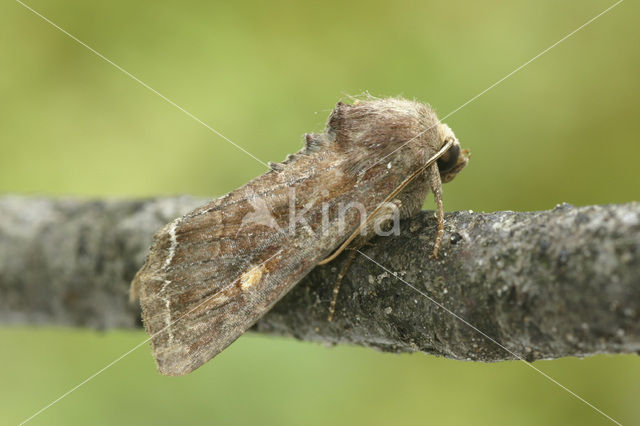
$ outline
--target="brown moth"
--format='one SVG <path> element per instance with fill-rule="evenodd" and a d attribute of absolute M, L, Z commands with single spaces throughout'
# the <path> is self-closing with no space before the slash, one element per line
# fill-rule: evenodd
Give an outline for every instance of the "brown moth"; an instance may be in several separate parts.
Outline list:
<path fill-rule="evenodd" d="M 396 207 L 401 219 L 419 212 L 430 187 L 437 201 L 438 232 L 433 251 L 436 258 L 443 235 L 443 217 L 441 183 L 450 181 L 469 161 L 468 151 L 462 150 L 449 126 L 440 123 L 433 110 L 424 104 L 397 98 L 358 100 L 352 105 L 339 103 L 330 115 L 324 134 L 306 134 L 306 147 L 281 163 L 271 164 L 272 169 L 241 187 L 171 222 L 156 234 L 146 262 L 132 281 L 131 296 L 140 299 L 143 320 L 159 370 L 164 375 L 181 375 L 191 372 L 226 348 L 261 317 L 316 265 L 332 259 L 359 235 L 365 240 L 372 235 L 372 219 L 387 220 L 390 207 Z M 359 209 L 343 209 L 355 202 L 364 207 L 367 217 L 364 222 Z"/>

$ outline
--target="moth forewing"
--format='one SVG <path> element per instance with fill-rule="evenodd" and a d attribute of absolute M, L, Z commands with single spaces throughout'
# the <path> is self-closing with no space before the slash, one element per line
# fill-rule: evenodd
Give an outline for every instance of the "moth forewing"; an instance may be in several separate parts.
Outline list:
<path fill-rule="evenodd" d="M 260 318 L 316 265 L 328 256 L 358 230 L 363 220 L 354 210 L 340 216 L 340 207 L 357 201 L 368 212 L 374 213 L 384 200 L 397 199 L 403 218 L 419 210 L 429 188 L 424 168 L 444 144 L 439 123 L 434 113 L 425 105 L 400 99 L 375 99 L 348 105 L 340 103 L 330 116 L 325 133 L 308 136 L 305 148 L 242 187 L 172 222 L 157 234 L 146 262 L 132 282 L 132 294 L 139 294 L 143 320 L 160 372 L 169 375 L 185 374 L 195 369 L 224 349 Z"/>

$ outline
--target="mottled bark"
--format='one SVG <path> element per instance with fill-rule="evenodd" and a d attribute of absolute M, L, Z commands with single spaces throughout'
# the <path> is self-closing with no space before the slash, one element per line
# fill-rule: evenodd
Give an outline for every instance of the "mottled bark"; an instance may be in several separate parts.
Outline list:
<path fill-rule="evenodd" d="M 491 361 L 515 357 L 433 302 L 435 301 L 460 316 L 513 352 L 529 360 L 608 353 L 640 352 L 640 202 L 623 205 L 575 207 L 565 205 L 543 212 L 450 213 L 445 216 L 446 234 L 439 261 L 431 260 L 436 225 L 432 212 L 425 212 L 402 224 L 400 236 L 375 239 L 361 251 L 388 271 L 359 253 L 344 280 L 334 322 L 326 321 L 333 283 L 345 256 L 313 271 L 253 328 L 258 331 L 321 342 L 357 344 L 394 352 L 421 351 L 452 358 Z M 0 324 L 38 324 L 107 328 L 140 326 L 138 305 L 128 302 L 128 285 L 134 274 L 142 263 L 154 232 L 171 219 L 200 205 L 206 200 L 189 197 L 93 201 L 39 197 L 2 196 L 0 206 Z M 428 297 L 407 286 L 409 282 Z"/>

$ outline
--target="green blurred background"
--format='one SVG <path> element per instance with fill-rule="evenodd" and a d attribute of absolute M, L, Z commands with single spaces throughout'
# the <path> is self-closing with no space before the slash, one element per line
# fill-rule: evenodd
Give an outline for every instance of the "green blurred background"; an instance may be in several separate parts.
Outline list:
<path fill-rule="evenodd" d="M 30 0 L 32 7 L 264 161 L 279 161 L 302 146 L 302 133 L 322 130 L 329 111 L 344 95 L 367 91 L 376 96 L 401 95 L 430 103 L 442 117 L 612 4 L 601 0 L 575 2 L 537 1 L 327 1 L 312 3 L 279 1 L 185 2 L 124 1 L 96 2 Z M 187 377 L 168 378 L 157 375 L 148 347 L 143 346 L 33 420 L 31 424 L 331 424 L 335 425 L 440 424 L 608 424 L 604 417 L 519 362 L 486 364 L 452 361 L 424 355 L 391 355 L 353 347 L 326 348 L 319 345 L 248 334 L 211 362 Z M 0 192 L 91 197 L 138 197 L 185 193 L 215 197 L 233 189 L 266 170 L 260 164 L 13 1 L 0 4 L 0 147 Z M 473 155 L 470 165 L 445 190 L 445 208 L 483 211 L 548 209 L 563 201 L 578 205 L 628 202 L 640 198 L 638 94 L 640 58 L 637 3 L 628 0 L 446 120 Z M 12 328 L 0 327 L 0 424 L 14 424 L 27 417 L 146 338 L 142 331 L 111 331 L 103 333 L 73 329 Z M 535 362 L 538 367 L 622 423 L 640 425 L 640 359 L 636 356 L 598 356 L 589 358 Z"/>

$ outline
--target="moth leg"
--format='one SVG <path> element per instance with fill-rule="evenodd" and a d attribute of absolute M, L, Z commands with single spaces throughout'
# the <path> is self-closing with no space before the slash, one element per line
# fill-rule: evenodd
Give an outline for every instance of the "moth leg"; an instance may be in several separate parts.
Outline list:
<path fill-rule="evenodd" d="M 444 217 L 442 193 L 442 184 L 440 174 L 437 165 L 435 164 L 428 169 L 429 181 L 429 186 L 433 192 L 436 204 L 438 226 L 436 238 L 434 245 L 434 249 L 431 257 L 437 260 L 439 251 L 444 235 Z"/>
<path fill-rule="evenodd" d="M 348 270 L 355 259 L 357 253 L 357 249 L 353 248 L 352 250 L 350 247 L 348 256 L 335 282 L 332 294 L 332 298 L 330 304 L 328 318 L 327 317 L 328 322 L 332 322 L 334 317 L 336 304 L 342 281 Z"/>
<path fill-rule="evenodd" d="M 371 238 L 376 235 L 376 218 L 381 221 L 378 225 L 380 229 L 392 221 L 392 217 L 394 210 L 399 211 L 402 205 L 400 199 L 395 199 L 391 202 L 395 207 L 390 206 L 381 210 L 376 215 L 363 231 L 363 234 L 356 237 L 348 247 L 349 253 L 343 265 L 334 285 L 329 309 L 328 320 L 331 323 L 335 314 L 335 309 L 342 281 L 356 257 L 358 250 L 370 244 Z"/>

